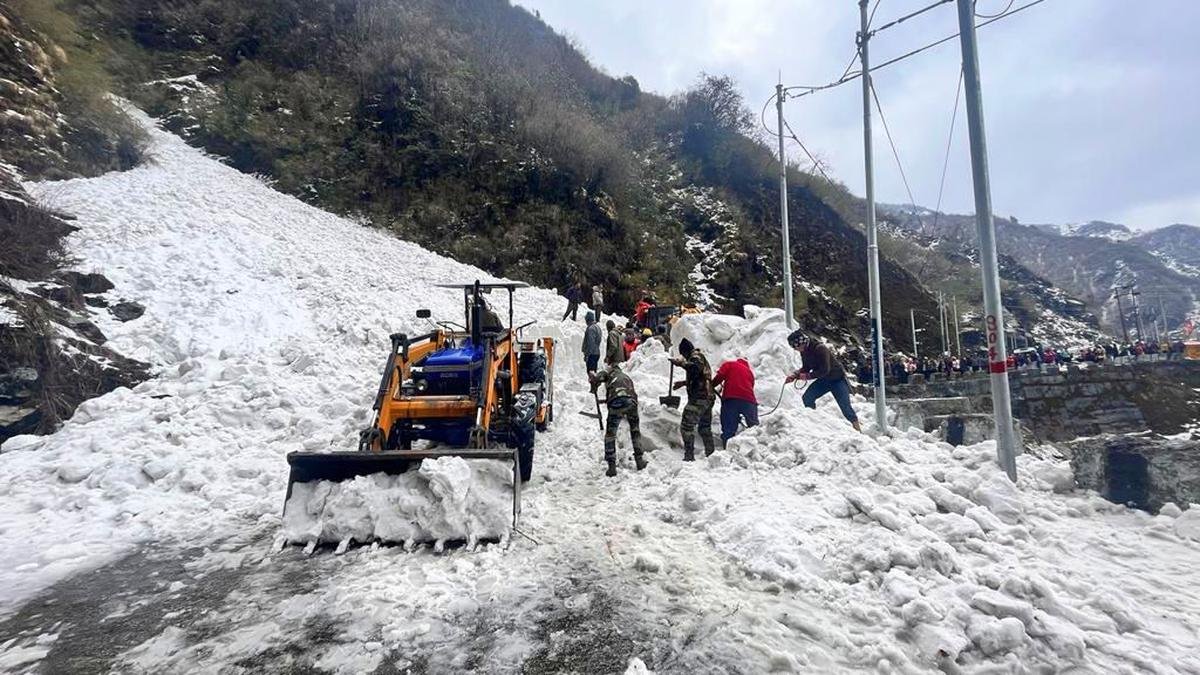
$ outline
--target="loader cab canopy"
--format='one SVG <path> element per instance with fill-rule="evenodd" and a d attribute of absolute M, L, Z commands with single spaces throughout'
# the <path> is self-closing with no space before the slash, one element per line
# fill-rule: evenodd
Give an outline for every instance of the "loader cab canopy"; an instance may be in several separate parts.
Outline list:
<path fill-rule="evenodd" d="M 508 328 L 513 327 L 513 294 L 517 288 L 528 288 L 528 284 L 517 282 L 482 283 L 478 280 L 469 284 L 438 284 L 439 288 L 461 289 L 463 293 L 466 324 L 469 328 L 473 343 L 479 344 L 485 335 L 495 336 L 504 331 L 505 327 L 500 317 L 486 302 L 485 297 L 496 290 L 507 290 L 508 300 Z"/>

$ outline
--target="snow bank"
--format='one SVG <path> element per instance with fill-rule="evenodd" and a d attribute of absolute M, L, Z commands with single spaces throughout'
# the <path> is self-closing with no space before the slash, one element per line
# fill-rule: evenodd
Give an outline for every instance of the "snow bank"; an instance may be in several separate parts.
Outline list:
<path fill-rule="evenodd" d="M 496 280 L 485 272 L 435 254 L 383 232 L 308 206 L 205 155 L 133 113 L 150 130 L 152 160 L 133 170 L 94 178 L 25 185 L 38 200 L 77 217 L 78 231 L 67 237 L 68 248 L 115 283 L 114 297 L 134 298 L 147 308 L 142 318 L 122 323 L 103 311 L 90 315 L 120 353 L 152 363 L 157 376 L 132 390 L 122 389 L 84 403 L 58 433 L 48 437 L 16 437 L 0 447 L 0 609 L 68 574 L 104 563 L 139 542 L 175 539 L 201 545 L 253 527 L 272 534 L 279 525 L 287 476 L 288 451 L 353 451 L 365 425 L 393 332 L 424 333 L 430 324 L 415 318 L 417 308 L 430 308 L 435 318 L 461 321 L 461 293 L 434 284 Z M 528 330 L 564 340 L 564 350 L 577 349 L 583 328 L 549 319 L 564 303 L 553 291 L 530 289 L 516 294 L 516 322 L 536 321 Z"/>
<path fill-rule="evenodd" d="M 284 508 L 282 535 L 286 541 L 299 543 L 352 541 L 362 543 L 378 540 L 406 543 L 410 548 L 414 542 L 435 541 L 439 547 L 447 540 L 464 540 L 471 546 L 479 539 L 506 539 L 511 528 L 512 498 L 512 470 L 510 464 L 493 460 L 466 460 L 456 456 L 423 461 L 418 469 L 398 475 L 374 474 L 343 482 L 319 481 L 295 484 Z"/>

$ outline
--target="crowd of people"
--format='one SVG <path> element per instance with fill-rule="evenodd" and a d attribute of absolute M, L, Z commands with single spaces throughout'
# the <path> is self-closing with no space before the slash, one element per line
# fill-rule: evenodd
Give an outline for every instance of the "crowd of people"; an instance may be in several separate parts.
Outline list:
<path fill-rule="evenodd" d="M 673 345 L 666 325 L 647 320 L 650 308 L 656 306 L 653 295 L 644 294 L 631 321 L 619 327 L 615 318 L 609 318 L 602 328 L 597 311 L 589 310 L 585 315 L 586 326 L 582 349 L 591 389 L 600 405 L 599 390 L 603 387 L 607 413 L 604 425 L 604 457 L 607 477 L 617 475 L 616 441 L 618 430 L 622 423 L 628 424 L 636 468 L 641 471 L 647 464 L 641 432 L 636 384 L 622 366 L 637 348 L 649 341 L 658 341 L 670 355 Z M 696 435 L 700 438 L 705 456 L 714 453 L 713 414 L 717 398 L 721 401 L 719 417 L 721 442 L 723 446 L 743 428 L 759 424 L 758 402 L 755 393 L 755 374 L 748 360 L 738 357 L 724 361 L 714 373 L 705 353 L 687 339 L 681 339 L 669 361 L 685 375 L 682 381 L 671 383 L 673 389 L 686 389 L 687 402 L 682 411 L 679 429 L 684 461 L 696 460 Z M 798 330 L 788 336 L 788 345 L 800 353 L 803 366 L 787 376 L 784 384 L 803 380 L 809 383 L 802 399 L 805 406 L 815 408 L 817 400 L 826 394 L 832 395 L 846 419 L 857 429 L 861 427 L 850 401 L 850 387 L 843 365 L 825 344 Z M 579 307 L 576 293 L 568 295 L 567 319 Z"/>
<path fill-rule="evenodd" d="M 1132 343 L 1105 343 L 1072 350 L 1051 346 L 1038 346 L 1015 349 L 1007 355 L 1007 370 L 1015 370 L 1073 363 L 1101 364 L 1108 362 L 1149 359 L 1183 359 L 1185 346 L 1183 340 L 1164 342 L 1138 340 Z M 890 381 L 905 384 L 916 373 L 927 379 L 936 372 L 945 375 L 989 372 L 986 352 L 981 351 L 973 355 L 958 355 L 945 353 L 938 357 L 919 356 L 914 358 L 904 353 L 896 353 L 887 358 L 886 374 Z M 871 362 L 869 358 L 858 361 L 856 374 L 860 382 L 867 383 L 874 381 Z"/>

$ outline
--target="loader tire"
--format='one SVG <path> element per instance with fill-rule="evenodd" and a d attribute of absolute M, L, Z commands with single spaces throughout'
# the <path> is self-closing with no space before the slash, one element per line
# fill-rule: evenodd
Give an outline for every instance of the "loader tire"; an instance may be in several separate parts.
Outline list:
<path fill-rule="evenodd" d="M 521 479 L 523 483 L 530 481 L 532 474 L 533 452 L 533 445 L 531 442 L 528 446 L 524 446 L 518 450 L 521 464 Z"/>

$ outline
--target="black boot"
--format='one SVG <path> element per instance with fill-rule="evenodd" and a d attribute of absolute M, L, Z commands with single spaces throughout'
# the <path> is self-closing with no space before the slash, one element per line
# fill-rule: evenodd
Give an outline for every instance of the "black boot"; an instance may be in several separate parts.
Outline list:
<path fill-rule="evenodd" d="M 683 461 L 688 462 L 695 461 L 694 450 L 689 448 L 685 450 Z"/>
<path fill-rule="evenodd" d="M 648 464 L 648 463 L 644 458 L 642 454 L 636 454 L 635 459 L 636 469 L 639 471 L 643 470 Z"/>
<path fill-rule="evenodd" d="M 607 460 L 607 469 L 605 475 L 609 477 L 613 477 L 617 475 L 616 462 L 615 460 Z"/>

